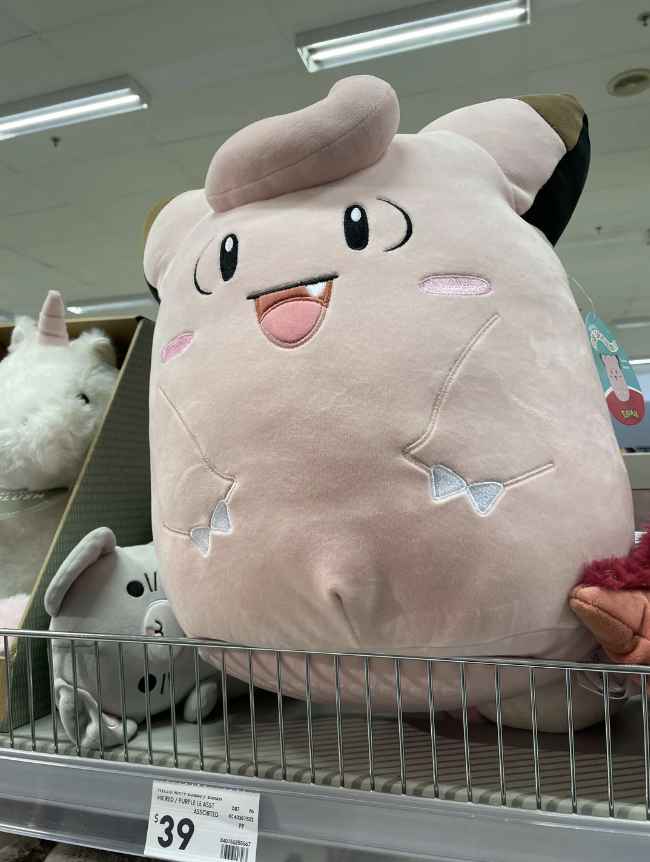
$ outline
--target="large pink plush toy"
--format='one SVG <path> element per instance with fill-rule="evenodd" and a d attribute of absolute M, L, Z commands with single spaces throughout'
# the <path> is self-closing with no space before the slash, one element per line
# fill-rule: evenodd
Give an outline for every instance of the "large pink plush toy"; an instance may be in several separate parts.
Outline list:
<path fill-rule="evenodd" d="M 255 647 L 470 657 L 491 655 L 585 660 L 597 643 L 569 606 L 566 598 L 588 560 L 628 552 L 634 540 L 631 493 L 580 315 L 553 247 L 568 222 L 585 182 L 589 160 L 588 121 L 571 96 L 529 96 L 466 107 L 435 121 L 417 135 L 396 135 L 400 108 L 391 86 L 370 76 L 340 80 L 325 100 L 294 114 L 266 119 L 235 134 L 215 154 L 203 190 L 188 192 L 152 210 L 145 229 L 144 267 L 147 280 L 160 298 L 151 384 L 154 534 L 166 592 L 186 633 Z M 402 698 L 405 711 L 427 708 L 426 662 L 402 662 Z M 395 705 L 395 662 L 373 658 L 369 668 L 374 708 L 389 709 Z M 490 712 L 494 695 L 492 667 L 467 667 L 468 704 Z M 461 703 L 458 665 L 434 666 L 435 703 L 444 710 Z M 341 660 L 342 703 L 365 703 L 364 659 Z M 334 698 L 333 659 L 325 654 L 311 659 L 311 694 L 318 701 Z M 529 687 L 527 670 L 502 670 L 503 715 Z M 283 691 L 304 698 L 304 658 L 283 658 Z M 255 683 L 272 688 L 276 679 L 275 655 L 256 657 Z M 578 724 L 597 719 L 602 701 L 576 686 L 574 709 L 587 697 Z M 246 674 L 246 653 L 232 655 L 228 671 Z M 562 675 L 540 672 L 537 682 L 553 687 Z M 558 713 L 566 716 L 566 703 L 557 696 Z M 557 727 L 545 713 L 539 726 Z"/>

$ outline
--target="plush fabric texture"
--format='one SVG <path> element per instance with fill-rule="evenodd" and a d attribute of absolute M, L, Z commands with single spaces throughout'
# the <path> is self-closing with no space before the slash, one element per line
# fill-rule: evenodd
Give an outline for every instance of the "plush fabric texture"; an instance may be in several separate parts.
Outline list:
<path fill-rule="evenodd" d="M 627 590 L 650 589 L 650 530 L 649 524 L 645 532 L 641 533 L 638 541 L 628 555 L 624 557 L 616 557 L 594 561 L 584 567 L 582 583 L 588 587 L 598 587 L 609 591 Z"/>
<path fill-rule="evenodd" d="M 399 107 L 396 95 L 389 85 L 371 76 L 357 76 L 337 81 L 327 98 L 310 107 L 291 114 L 264 119 L 238 132 L 219 149 L 210 166 L 206 180 L 206 197 L 213 209 L 218 212 L 339 180 L 373 164 L 382 156 L 393 139 L 399 123 Z"/>
<path fill-rule="evenodd" d="M 595 561 L 584 567 L 582 583 L 573 589 L 570 596 L 570 607 L 596 636 L 613 662 L 644 665 L 650 664 L 650 533 L 645 529 L 628 555 Z"/>
<path fill-rule="evenodd" d="M 561 264 L 544 235 L 522 218 L 567 151 L 564 140 L 530 104 L 507 98 L 442 117 L 419 135 L 397 135 L 376 163 L 323 186 L 319 170 L 312 172 L 312 187 L 216 213 L 200 207 L 200 191 L 177 197 L 154 221 L 145 249 L 145 272 L 162 297 L 154 344 L 150 400 L 154 535 L 167 596 L 187 634 L 264 648 L 393 652 L 417 656 L 520 656 L 583 660 L 597 642 L 571 610 L 565 600 L 589 559 L 627 553 L 634 533 L 631 494 L 584 329 Z M 330 291 L 316 330 L 295 343 L 285 332 L 265 333 L 259 309 L 319 300 L 307 288 L 326 283 Z M 504 490 L 484 514 L 468 492 L 433 498 L 431 470 L 442 465 L 470 486 L 491 482 Z M 401 698 L 407 710 L 428 709 L 425 662 L 404 661 Z M 370 661 L 373 707 L 389 710 L 395 706 L 395 665 L 390 659 Z M 360 657 L 341 660 L 342 703 L 365 705 L 364 663 Z M 436 706 L 448 710 L 461 706 L 458 666 L 435 666 Z M 332 657 L 313 656 L 310 667 L 311 696 L 318 700 L 334 699 Z M 468 706 L 477 706 L 493 697 L 493 668 L 469 666 Z M 420 286 L 437 277 L 484 280 L 490 292 L 429 293 Z M 191 538 L 194 528 L 208 529 L 218 502 L 226 501 L 232 530 L 211 534 L 207 553 Z M 283 658 L 283 691 L 305 697 L 304 656 Z M 272 689 L 277 682 L 274 653 L 254 657 L 255 682 Z M 503 669 L 503 698 L 528 691 L 527 671 Z M 220 250 L 226 237 L 237 237 L 237 270 L 223 279 Z M 163 364 L 164 349 L 186 331 L 195 335 L 189 349 Z M 230 654 L 227 670 L 246 677 L 247 653 Z M 348 224 L 367 220 L 367 238 Z M 539 685 L 553 683 L 558 674 L 541 673 Z"/>
<path fill-rule="evenodd" d="M 63 304 L 60 294 L 51 290 L 45 301 L 38 325 L 31 318 L 19 317 L 13 329 L 9 353 L 0 363 L 0 489 L 39 491 L 62 488 L 67 492 L 52 506 L 0 519 L 0 599 L 32 590 L 102 417 L 118 376 L 114 349 L 108 336 L 100 330 L 88 330 L 69 342 L 63 318 Z"/>
<path fill-rule="evenodd" d="M 572 609 L 599 641 L 612 661 L 617 663 L 646 665 L 650 664 L 650 594 L 648 590 L 633 589 L 622 591 L 614 591 L 594 586 L 579 585 L 571 591 L 570 604 Z"/>
<path fill-rule="evenodd" d="M 553 245 L 558 241 L 578 201 L 587 177 L 590 155 L 588 127 L 584 110 L 572 95 L 552 96 L 528 96 L 464 108 L 435 121 L 425 128 L 424 132 L 446 129 L 462 134 L 477 142 L 492 154 L 504 171 L 512 185 L 516 209 L 528 222 L 542 231 Z M 510 134 L 515 124 L 520 124 L 524 134 Z"/>
<path fill-rule="evenodd" d="M 184 638 L 183 634 L 163 591 L 153 544 L 120 549 L 110 528 L 102 527 L 91 532 L 71 553 L 57 572 L 46 592 L 45 607 L 52 618 L 50 629 L 56 632 L 83 632 Z M 131 738 L 146 715 L 144 649 L 140 644 L 123 644 L 126 717 L 122 713 L 117 643 L 99 642 L 103 740 L 107 747 L 123 741 L 123 719 L 126 718 L 126 736 Z M 100 744 L 100 716 L 94 642 L 76 641 L 76 658 L 80 741 L 84 748 L 98 748 Z M 53 668 L 56 702 L 65 731 L 72 741 L 76 741 L 76 715 L 73 684 L 72 648 L 70 640 L 56 639 L 53 643 Z M 150 707 L 152 716 L 171 707 L 169 646 L 147 646 Z M 180 646 L 172 647 L 175 703 L 186 701 L 184 715 L 187 721 L 197 720 L 198 697 L 187 698 L 197 690 L 193 650 Z M 202 716 L 207 715 L 217 702 L 220 691 L 217 672 L 200 662 Z"/>

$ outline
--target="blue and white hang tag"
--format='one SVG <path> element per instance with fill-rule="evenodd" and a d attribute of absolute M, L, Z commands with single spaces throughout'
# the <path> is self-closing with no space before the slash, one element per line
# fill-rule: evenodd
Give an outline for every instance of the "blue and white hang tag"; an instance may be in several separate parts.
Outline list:
<path fill-rule="evenodd" d="M 609 410 L 618 421 L 626 425 L 636 425 L 643 419 L 645 412 L 645 402 L 636 376 L 622 348 L 606 325 L 594 313 L 588 313 L 585 323 L 590 341 L 592 352 Z"/>

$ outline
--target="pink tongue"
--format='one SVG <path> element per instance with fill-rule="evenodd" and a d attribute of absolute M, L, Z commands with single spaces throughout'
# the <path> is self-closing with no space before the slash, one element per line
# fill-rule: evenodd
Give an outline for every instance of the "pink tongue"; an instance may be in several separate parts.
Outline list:
<path fill-rule="evenodd" d="M 308 300 L 290 300 L 276 306 L 266 313 L 261 322 L 262 327 L 266 334 L 278 341 L 289 344 L 298 342 L 309 335 L 315 328 L 324 310 L 320 303 Z"/>

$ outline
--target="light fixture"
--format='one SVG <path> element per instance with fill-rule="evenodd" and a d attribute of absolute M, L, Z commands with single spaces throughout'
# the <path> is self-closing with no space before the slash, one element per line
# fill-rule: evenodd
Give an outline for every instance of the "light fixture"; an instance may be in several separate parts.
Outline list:
<path fill-rule="evenodd" d="M 621 97 L 627 97 L 636 95 L 650 88 L 650 69 L 642 68 L 638 68 L 619 73 L 610 80 L 607 87 L 609 93 L 614 96 Z"/>
<path fill-rule="evenodd" d="M 157 305 L 155 301 L 152 297 L 145 295 L 139 298 L 121 299 L 93 302 L 84 302 L 79 305 L 66 306 L 66 310 L 72 314 L 79 315 L 97 312 L 123 310 Z"/>
<path fill-rule="evenodd" d="M 98 119 L 118 114 L 147 108 L 149 104 L 149 96 L 129 75 L 0 106 L 0 140 L 14 137 L 20 135 L 42 131 L 94 119 Z"/>
<path fill-rule="evenodd" d="M 650 320 L 643 320 L 639 321 L 625 321 L 613 323 L 612 326 L 615 328 L 623 330 L 650 327 Z"/>
<path fill-rule="evenodd" d="M 498 2 L 482 2 L 475 0 L 438 0 L 423 5 L 358 20 L 296 35 L 296 46 L 303 61 L 310 72 L 420 48 L 506 29 L 530 23 L 530 0 L 502 0 Z"/>
<path fill-rule="evenodd" d="M 635 365 L 650 364 L 650 358 L 646 359 L 644 359 L 628 360 L 630 365 Z"/>

